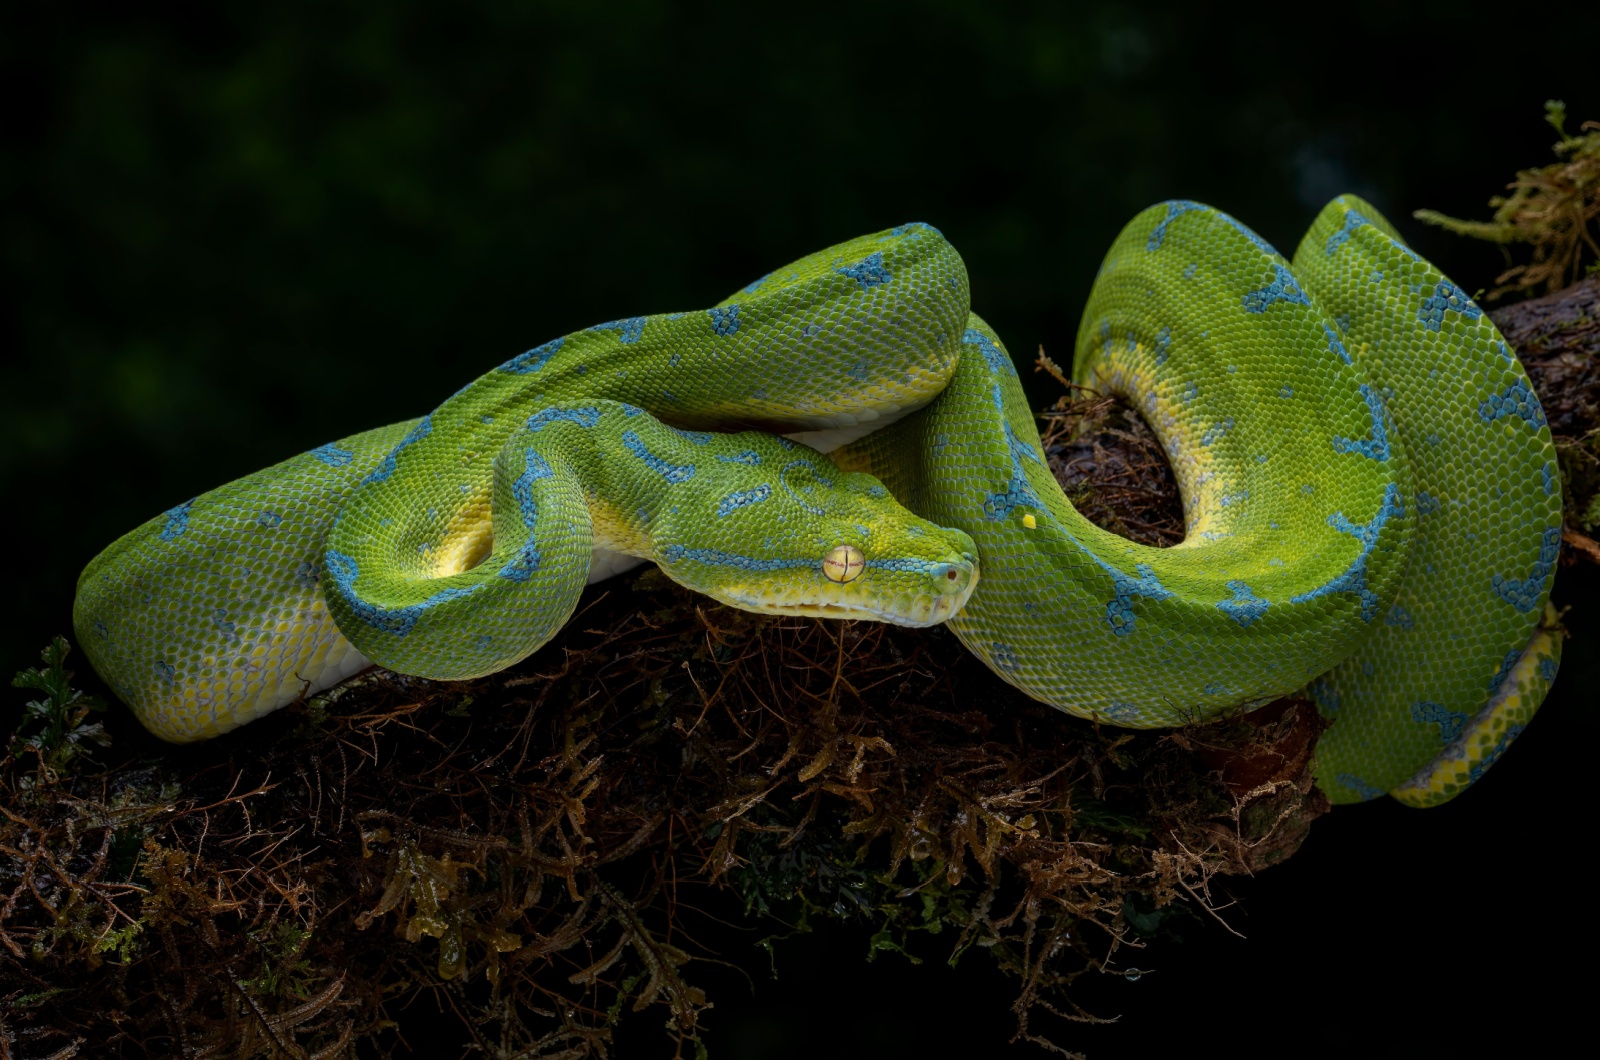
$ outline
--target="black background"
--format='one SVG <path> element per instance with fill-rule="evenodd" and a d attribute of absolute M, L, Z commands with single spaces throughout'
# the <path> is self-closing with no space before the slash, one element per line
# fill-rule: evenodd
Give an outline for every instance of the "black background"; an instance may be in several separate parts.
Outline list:
<path fill-rule="evenodd" d="M 13 529 L 0 625 L 0 672 L 30 664 L 51 634 L 68 631 L 75 572 L 113 537 L 196 492 L 352 431 L 421 414 L 485 368 L 555 335 L 619 316 L 701 307 L 779 264 L 843 238 L 915 219 L 936 224 L 966 256 L 977 307 L 1025 363 L 1040 343 L 1065 362 L 1098 259 L 1128 217 L 1167 196 L 1212 202 L 1289 250 L 1323 201 L 1346 189 L 1370 197 L 1418 247 L 1470 291 L 1490 285 L 1502 255 L 1411 222 L 1419 206 L 1478 217 L 1515 168 L 1546 163 L 1554 133 L 1539 120 L 1546 97 L 1566 98 L 1576 121 L 1600 116 L 1592 20 L 1579 6 L 1353 3 L 1332 10 L 1273 5 L 858 2 L 841 6 L 637 3 L 131 6 L 8 5 L 0 19 L 0 97 L 6 110 L 0 164 L 0 496 Z M 1445 808 L 1420 814 L 1384 801 L 1331 814 L 1289 865 L 1228 887 L 1243 902 L 1226 913 L 1247 941 L 1198 918 L 1136 963 L 1156 970 L 1137 981 L 1086 984 L 1084 999 L 1119 1025 L 1062 1029 L 1060 1038 L 1097 1056 L 1143 1056 L 1174 1048 L 1237 1056 L 1538 1052 L 1587 1025 L 1590 1003 L 1573 1003 L 1594 939 L 1586 875 L 1588 764 L 1596 743 L 1596 577 L 1563 569 L 1555 597 L 1577 607 L 1563 672 L 1540 718 L 1484 782 Z M 754 1000 L 737 977 L 714 970 L 713 1056 L 939 1056 L 1004 1047 L 1010 986 L 975 953 L 958 968 L 863 960 L 867 930 L 839 929 L 779 948 L 780 980 L 759 979 Z M 624 1056 L 664 1054 L 654 1023 L 624 1028 Z M 732 929 L 709 941 L 758 972 L 766 962 Z"/>

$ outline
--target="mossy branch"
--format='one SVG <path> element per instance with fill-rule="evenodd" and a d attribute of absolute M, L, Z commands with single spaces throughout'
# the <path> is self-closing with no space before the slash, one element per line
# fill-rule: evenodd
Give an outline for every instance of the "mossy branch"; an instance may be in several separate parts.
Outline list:
<path fill-rule="evenodd" d="M 1507 246 L 1518 242 L 1532 247 L 1532 261 L 1509 267 L 1499 275 L 1487 297 L 1491 301 L 1509 294 L 1551 293 L 1565 286 L 1585 272 L 1585 256 L 1591 258 L 1586 268 L 1592 272 L 1600 263 L 1600 244 L 1590 226 L 1600 217 L 1600 122 L 1586 121 L 1581 128 L 1582 136 L 1566 132 L 1565 102 L 1553 100 L 1546 102 L 1546 120 L 1561 137 L 1552 149 L 1561 161 L 1543 167 L 1521 170 L 1507 187 L 1512 194 L 1490 198 L 1488 205 L 1496 209 L 1492 221 L 1463 220 L 1424 208 L 1413 213 L 1417 219 L 1461 235 Z"/>

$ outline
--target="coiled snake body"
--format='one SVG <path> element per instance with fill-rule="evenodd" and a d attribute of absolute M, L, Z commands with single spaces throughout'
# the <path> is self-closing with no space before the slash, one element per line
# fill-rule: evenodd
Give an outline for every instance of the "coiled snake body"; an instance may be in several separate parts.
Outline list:
<path fill-rule="evenodd" d="M 1318 783 L 1336 803 L 1390 794 L 1417 806 L 1444 801 L 1474 782 L 1524 727 L 1556 674 L 1561 642 L 1546 603 L 1559 544 L 1560 491 L 1550 434 L 1522 367 L 1472 299 L 1411 251 L 1372 206 L 1347 195 L 1323 209 L 1290 263 L 1231 216 L 1191 202 L 1167 202 L 1135 217 L 1109 251 L 1079 328 L 1075 377 L 1136 406 L 1164 443 L 1184 499 L 1188 536 L 1173 549 L 1146 548 L 1095 527 L 1073 510 L 1050 473 L 1015 367 L 998 336 L 969 310 L 965 266 L 937 230 L 916 223 L 839 245 L 770 274 L 708 311 L 617 320 L 537 346 L 469 384 L 426 418 L 346 438 L 195 498 L 135 529 L 93 560 L 79 580 L 74 626 L 94 665 L 151 730 L 170 741 L 202 740 L 375 664 L 431 678 L 462 678 L 495 671 L 533 652 L 566 623 L 584 583 L 650 559 L 678 582 L 745 609 L 950 626 L 996 673 L 1033 696 L 1079 716 L 1140 729 L 1208 719 L 1306 688 L 1333 723 L 1317 747 Z"/>

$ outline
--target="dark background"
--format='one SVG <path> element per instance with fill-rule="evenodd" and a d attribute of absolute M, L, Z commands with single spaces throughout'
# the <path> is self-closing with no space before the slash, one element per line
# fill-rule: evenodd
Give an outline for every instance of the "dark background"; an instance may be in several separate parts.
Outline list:
<path fill-rule="evenodd" d="M 915 219 L 937 224 L 967 258 L 975 304 L 1025 362 L 1040 343 L 1065 362 L 1099 257 L 1128 217 L 1167 196 L 1201 199 L 1234 213 L 1288 252 L 1323 201 L 1346 189 L 1367 196 L 1467 290 L 1490 286 L 1501 253 L 1411 222 L 1419 206 L 1476 217 L 1516 168 L 1547 163 L 1553 132 L 1540 121 L 1545 98 L 1566 98 L 1576 122 L 1600 115 L 1595 47 L 1579 6 L 1353 3 L 1320 12 L 1282 5 L 859 2 L 842 6 L 636 3 L 131 6 L 7 5 L 0 17 L 0 351 L 0 496 L 14 539 L 0 624 L 0 673 L 23 667 L 68 621 L 75 572 L 118 533 L 204 489 L 344 434 L 422 413 L 489 366 L 560 333 L 619 316 L 701 307 L 776 266 L 834 241 Z M 1088 984 L 1084 998 L 1120 1025 L 1063 1030 L 1062 1039 L 1104 1058 L 1183 1046 L 1235 1056 L 1391 1054 L 1437 1048 L 1470 1057 L 1577 1035 L 1587 1013 L 1567 996 L 1591 977 L 1586 769 L 1596 743 L 1596 583 L 1593 573 L 1561 571 L 1557 602 L 1577 605 L 1564 670 L 1540 719 L 1483 783 L 1445 808 L 1418 814 L 1386 801 L 1333 813 L 1288 866 L 1231 886 L 1244 942 L 1197 918 L 1137 963 L 1157 970 L 1137 981 Z M 760 979 L 753 1001 L 738 978 L 715 971 L 714 1057 L 939 1056 L 1004 1047 L 1010 986 L 975 953 L 958 968 L 863 960 L 867 930 L 838 929 L 779 948 L 781 980 Z M 624 1029 L 624 1056 L 664 1055 L 655 1023 Z M 732 929 L 714 944 L 758 972 L 766 962 Z"/>

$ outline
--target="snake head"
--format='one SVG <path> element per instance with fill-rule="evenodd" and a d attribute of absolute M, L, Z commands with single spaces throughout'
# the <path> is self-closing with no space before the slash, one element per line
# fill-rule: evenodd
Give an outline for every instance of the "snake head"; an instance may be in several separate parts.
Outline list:
<path fill-rule="evenodd" d="M 932 524 L 899 505 L 878 480 L 866 474 L 839 472 L 824 456 L 801 450 L 782 465 L 776 489 L 766 502 L 717 521 L 707 536 L 676 534 L 670 543 L 657 542 L 656 560 L 666 574 L 681 584 L 735 607 L 771 614 L 880 621 L 918 628 L 943 623 L 963 607 L 978 582 L 976 545 L 965 532 Z"/>

